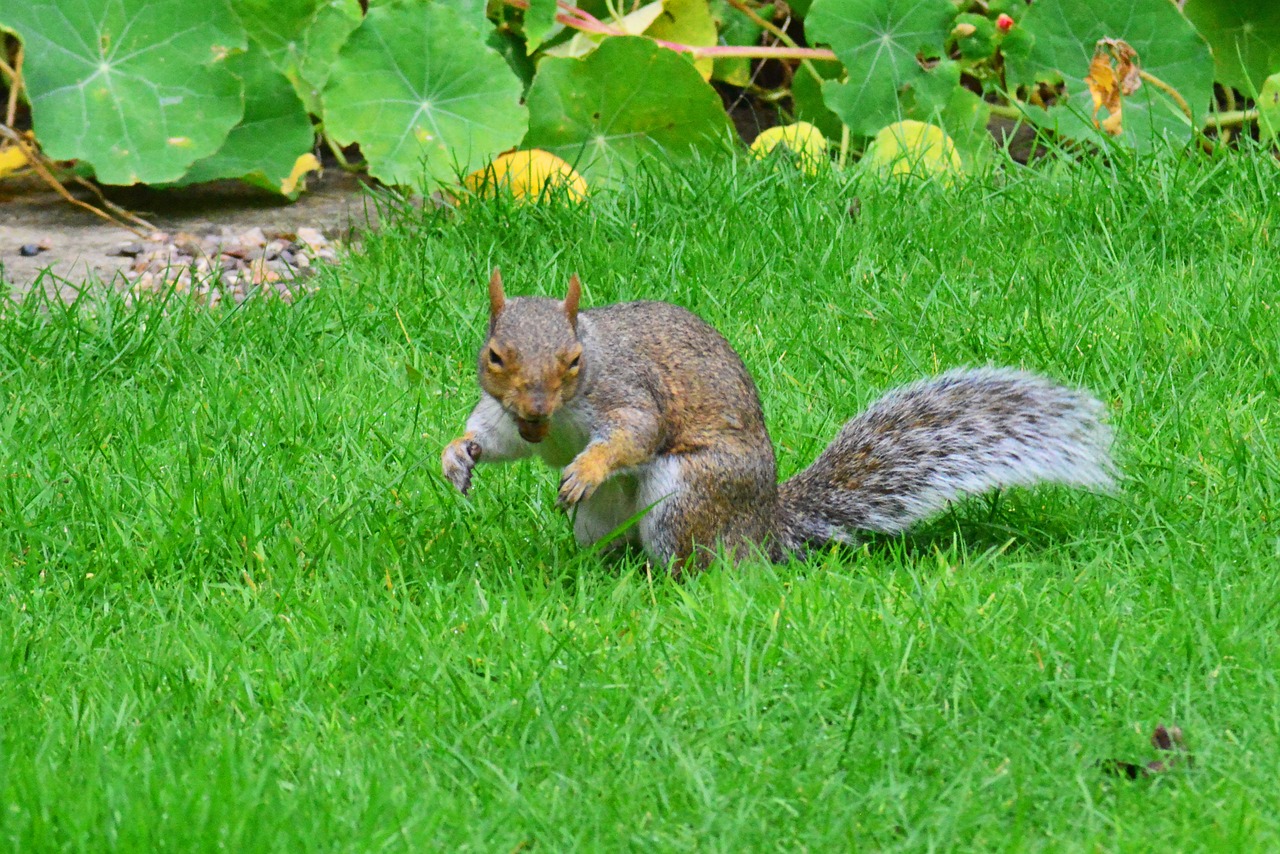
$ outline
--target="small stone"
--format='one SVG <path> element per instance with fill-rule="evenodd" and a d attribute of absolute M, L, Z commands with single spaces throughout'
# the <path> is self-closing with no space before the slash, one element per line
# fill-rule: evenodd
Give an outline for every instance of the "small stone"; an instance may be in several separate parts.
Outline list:
<path fill-rule="evenodd" d="M 193 235 L 185 233 L 180 233 L 175 237 L 174 244 L 182 253 L 192 257 L 197 257 L 204 254 L 204 248 L 202 242 Z"/>
<path fill-rule="evenodd" d="M 141 243 L 133 242 L 122 244 L 108 254 L 111 256 L 122 257 L 135 257 L 143 252 L 143 247 Z"/>
<path fill-rule="evenodd" d="M 47 236 L 43 236 L 37 241 L 36 246 L 42 251 L 50 251 L 53 247 L 53 241 L 51 237 Z"/>
<path fill-rule="evenodd" d="M 260 285 L 266 283 L 274 282 L 280 280 L 280 274 L 268 267 L 265 259 L 257 259 L 250 263 L 249 268 L 250 280 L 255 285 Z"/>
<path fill-rule="evenodd" d="M 263 246 L 267 243 L 267 238 L 262 229 L 258 227 L 254 227 L 244 232 L 238 236 L 238 243 L 243 246 L 249 248 L 259 248 Z"/>
<path fill-rule="evenodd" d="M 297 229 L 297 239 L 311 248 L 317 248 L 329 245 L 328 241 L 318 229 L 307 227 L 302 227 Z"/>
<path fill-rule="evenodd" d="M 42 250 L 37 244 L 25 244 L 20 247 L 19 254 L 24 257 L 33 257 L 39 254 Z"/>

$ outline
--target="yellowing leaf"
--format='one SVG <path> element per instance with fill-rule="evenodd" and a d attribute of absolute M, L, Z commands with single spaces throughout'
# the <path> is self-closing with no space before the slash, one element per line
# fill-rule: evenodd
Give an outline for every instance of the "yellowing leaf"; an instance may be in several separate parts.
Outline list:
<path fill-rule="evenodd" d="M 27 165 L 28 161 L 22 150 L 15 145 L 15 146 L 0 150 L 0 180 Z"/>
<path fill-rule="evenodd" d="M 1137 63 L 1137 52 L 1123 40 L 1103 38 L 1097 42 L 1088 75 L 1084 79 L 1093 101 L 1093 121 L 1095 125 L 1114 137 L 1122 133 L 1122 97 L 1131 95 L 1141 86 L 1141 78 Z M 1099 122 L 1098 113 L 1104 106 L 1108 112 L 1108 117 Z"/>
<path fill-rule="evenodd" d="M 827 159 L 827 145 L 825 137 L 817 127 L 807 122 L 798 122 L 791 125 L 770 128 L 762 132 L 750 146 L 750 150 L 757 158 L 763 158 L 780 145 L 794 153 L 797 164 L 807 174 L 816 174 Z"/>
<path fill-rule="evenodd" d="M 1259 113 L 1259 129 L 1264 140 L 1276 141 L 1280 139 L 1280 72 L 1267 77 L 1262 86 L 1257 101 L 1257 105 Z"/>
<path fill-rule="evenodd" d="M 963 166 L 953 142 L 942 129 L 933 125 L 913 120 L 905 120 L 886 127 L 877 133 L 863 160 L 865 166 L 885 175 L 910 175 L 921 178 L 939 176 L 944 183 L 950 183 L 957 177 L 963 175 Z"/>
<path fill-rule="evenodd" d="M 643 33 L 649 37 L 660 40 L 700 47 L 717 45 L 717 29 L 708 0 L 665 0 L 661 13 Z M 694 65 L 704 80 L 710 79 L 714 65 L 712 57 L 695 60 Z"/>
<path fill-rule="evenodd" d="M 309 152 L 298 157 L 290 174 L 281 181 L 280 192 L 286 196 L 291 196 L 299 188 L 299 184 L 309 172 L 319 170 L 321 164 L 313 154 Z"/>
<path fill-rule="evenodd" d="M 664 0 L 656 0 L 618 19 L 605 19 L 603 23 L 628 35 L 641 36 L 658 18 L 664 11 Z M 604 37 L 593 33 L 579 32 L 567 42 L 544 52 L 548 56 L 567 58 L 579 58 L 595 50 Z"/>
<path fill-rule="evenodd" d="M 539 200 L 556 191 L 560 191 L 575 202 L 585 199 L 588 187 L 584 179 L 564 160 L 546 151 L 534 149 L 506 153 L 499 156 L 490 165 L 467 176 L 463 183 L 465 188 L 473 194 L 487 198 L 499 193 L 510 193 L 514 198 Z"/>

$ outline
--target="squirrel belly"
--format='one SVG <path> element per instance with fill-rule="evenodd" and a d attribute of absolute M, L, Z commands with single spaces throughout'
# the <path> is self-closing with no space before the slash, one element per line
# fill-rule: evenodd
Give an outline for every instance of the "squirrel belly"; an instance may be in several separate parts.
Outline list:
<path fill-rule="evenodd" d="M 462 434 L 442 451 L 445 477 L 466 495 L 475 464 L 537 456 L 562 471 L 558 500 L 572 514 L 575 537 L 583 546 L 601 541 L 638 517 L 621 539 L 641 545 L 652 559 L 679 573 L 688 565 L 705 565 L 718 547 L 739 561 L 757 553 L 779 562 L 831 541 L 851 542 L 863 531 L 898 533 L 961 498 L 1000 488 L 1050 482 L 1101 490 L 1112 484 L 1111 435 L 1101 403 L 1087 393 L 1026 372 L 997 368 L 961 369 L 890 392 L 846 424 L 813 464 L 779 486 L 774 453 L 755 385 L 740 357 L 716 330 L 683 308 L 660 302 L 623 303 L 577 312 L 581 286 L 573 276 L 566 299 L 506 298 L 497 270 L 490 282 L 490 331 L 476 363 L 483 393 Z"/>

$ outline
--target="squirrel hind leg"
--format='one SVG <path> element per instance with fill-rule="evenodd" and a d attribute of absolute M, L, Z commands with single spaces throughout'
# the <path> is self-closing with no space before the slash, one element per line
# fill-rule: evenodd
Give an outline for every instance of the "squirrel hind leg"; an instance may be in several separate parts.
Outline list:
<path fill-rule="evenodd" d="M 639 479 L 638 512 L 647 511 L 639 524 L 641 544 L 654 564 L 670 567 L 674 576 L 706 568 L 721 547 L 738 560 L 748 557 L 767 545 L 777 496 L 773 473 L 745 458 L 733 467 L 722 453 L 697 452 L 661 456 L 643 467 Z"/>

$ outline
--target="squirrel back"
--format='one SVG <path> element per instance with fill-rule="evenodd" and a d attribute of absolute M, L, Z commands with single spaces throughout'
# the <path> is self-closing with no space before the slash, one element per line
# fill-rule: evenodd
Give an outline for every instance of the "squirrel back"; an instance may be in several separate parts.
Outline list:
<path fill-rule="evenodd" d="M 1052 482 L 1102 489 L 1111 483 L 1110 430 L 1102 419 L 1103 406 L 1089 395 L 1032 374 L 1006 369 L 959 370 L 891 392 L 848 423 L 811 466 L 778 486 L 775 459 L 755 385 L 738 355 L 717 331 L 687 310 L 661 302 L 624 303 L 578 312 L 580 286 L 573 276 L 565 299 L 506 298 L 497 269 L 490 282 L 490 331 L 477 360 L 482 397 L 468 420 L 466 432 L 444 449 L 444 474 L 465 495 L 476 462 L 497 462 L 535 455 L 563 469 L 558 502 L 573 513 L 575 535 L 584 545 L 612 538 L 617 530 L 678 572 L 690 561 L 703 565 L 717 545 L 740 558 L 755 550 L 779 561 L 830 541 L 852 541 L 859 531 L 898 532 L 944 508 L 949 501 L 996 488 Z"/>

